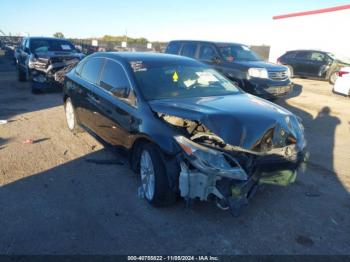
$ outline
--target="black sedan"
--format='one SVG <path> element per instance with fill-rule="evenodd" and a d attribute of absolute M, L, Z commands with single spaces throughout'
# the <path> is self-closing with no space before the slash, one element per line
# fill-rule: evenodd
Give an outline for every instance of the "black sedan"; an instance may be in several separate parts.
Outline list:
<path fill-rule="evenodd" d="M 80 62 L 77 67 L 66 75 L 64 90 L 64 103 L 68 128 L 74 132 L 82 127 L 96 134 L 110 144 L 126 149 L 132 169 L 140 175 L 143 195 L 153 206 L 163 206 L 173 203 L 179 194 L 187 200 L 198 198 L 204 200 L 215 199 L 220 208 L 230 209 L 235 215 L 253 194 L 259 184 L 265 183 L 286 185 L 294 181 L 297 171 L 305 159 L 305 142 L 302 125 L 297 117 L 288 111 L 270 102 L 245 93 L 217 71 L 193 59 L 177 56 L 161 54 L 126 53 L 97 53 L 87 57 Z"/>
<path fill-rule="evenodd" d="M 350 66 L 350 59 L 345 57 L 333 54 L 333 53 L 316 50 L 295 50 L 293 51 L 289 51 L 280 57 L 277 62 L 284 65 L 288 66 L 290 70 L 292 76 L 308 77 L 314 79 L 326 80 L 333 84 L 338 76 L 337 73 L 342 67 Z"/>

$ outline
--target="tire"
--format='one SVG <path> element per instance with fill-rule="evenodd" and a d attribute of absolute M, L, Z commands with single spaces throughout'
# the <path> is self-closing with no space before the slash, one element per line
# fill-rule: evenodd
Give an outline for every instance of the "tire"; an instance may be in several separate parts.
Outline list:
<path fill-rule="evenodd" d="M 43 92 L 41 91 L 39 83 L 36 82 L 32 82 L 31 92 L 34 94 L 39 94 Z"/>
<path fill-rule="evenodd" d="M 139 170 L 141 181 L 141 185 L 143 189 L 146 200 L 153 206 L 158 207 L 162 207 L 171 205 L 176 202 L 176 193 L 170 189 L 167 175 L 165 166 L 161 156 L 161 152 L 156 146 L 149 143 L 146 143 L 141 146 L 139 157 Z"/>
<path fill-rule="evenodd" d="M 75 109 L 72 102 L 70 98 L 69 97 L 65 100 L 64 107 L 65 113 L 67 126 L 70 131 L 75 134 L 81 132 L 82 130 L 79 125 L 76 116 Z"/>
<path fill-rule="evenodd" d="M 18 81 L 23 82 L 27 81 L 27 77 L 25 71 L 24 73 L 22 69 L 20 69 L 20 67 L 21 66 L 17 65 L 17 73 Z"/>
<path fill-rule="evenodd" d="M 338 74 L 337 76 L 336 72 L 332 72 L 329 77 L 329 83 L 333 85 L 334 85 L 337 78 L 338 78 Z"/>

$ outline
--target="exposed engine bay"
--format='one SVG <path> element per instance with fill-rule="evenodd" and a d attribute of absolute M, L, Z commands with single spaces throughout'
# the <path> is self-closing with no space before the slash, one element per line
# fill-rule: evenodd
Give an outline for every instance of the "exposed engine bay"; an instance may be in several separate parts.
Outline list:
<path fill-rule="evenodd" d="M 306 143 L 303 138 L 292 132 L 294 129 L 299 130 L 298 134 L 302 134 L 303 128 L 300 122 L 291 120 L 288 116 L 285 124 L 290 127 L 289 129 L 277 122 L 272 125 L 257 139 L 251 143 L 251 148 L 244 147 L 248 132 L 243 132 L 239 140 L 239 144 L 231 144 L 227 142 L 220 136 L 212 131 L 215 127 L 212 122 L 206 121 L 213 128 L 210 129 L 200 121 L 187 119 L 162 113 L 157 113 L 160 118 L 178 130 L 179 134 L 175 139 L 184 152 L 180 158 L 181 170 L 179 180 L 179 190 L 182 197 L 189 201 L 196 198 L 205 201 L 213 197 L 215 198 L 219 207 L 223 209 L 229 209 L 233 215 L 239 215 L 241 209 L 254 194 L 258 186 L 262 184 L 272 184 L 285 186 L 295 181 L 298 172 L 302 167 L 307 158 L 304 150 Z M 225 126 L 225 121 L 220 124 Z"/>

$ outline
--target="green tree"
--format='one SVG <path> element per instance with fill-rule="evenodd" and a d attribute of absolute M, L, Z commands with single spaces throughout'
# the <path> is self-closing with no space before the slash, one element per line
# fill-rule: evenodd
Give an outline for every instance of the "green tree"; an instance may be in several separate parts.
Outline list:
<path fill-rule="evenodd" d="M 53 34 L 54 37 L 59 38 L 64 38 L 64 34 L 61 32 L 57 32 Z"/>

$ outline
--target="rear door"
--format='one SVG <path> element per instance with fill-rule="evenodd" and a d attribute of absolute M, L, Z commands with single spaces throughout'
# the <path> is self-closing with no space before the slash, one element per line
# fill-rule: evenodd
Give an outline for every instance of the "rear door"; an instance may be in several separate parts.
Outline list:
<path fill-rule="evenodd" d="M 95 94 L 99 102 L 96 104 L 97 112 L 94 116 L 94 121 L 97 125 L 98 132 L 96 133 L 106 141 L 114 145 L 121 146 L 127 148 L 130 143 L 130 136 L 132 124 L 135 123 L 136 107 L 136 99 L 131 84 L 129 76 L 121 63 L 115 60 L 110 59 L 106 59 L 106 61 L 102 71 L 100 81 L 96 90 Z M 127 97 L 118 97 L 115 91 L 122 88 L 130 90 Z"/>
<path fill-rule="evenodd" d="M 298 51 L 295 57 L 294 64 L 293 70 L 294 68 L 294 74 L 304 76 L 304 75 L 308 75 L 308 65 L 311 52 L 307 51 L 300 51 L 299 53 Z"/>

